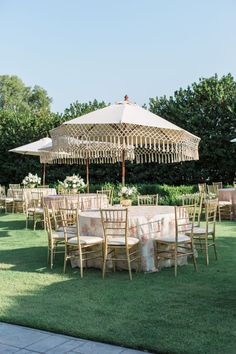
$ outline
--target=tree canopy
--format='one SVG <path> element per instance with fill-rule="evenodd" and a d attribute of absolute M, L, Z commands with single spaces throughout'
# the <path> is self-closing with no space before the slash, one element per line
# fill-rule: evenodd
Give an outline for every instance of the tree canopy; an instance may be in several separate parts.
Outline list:
<path fill-rule="evenodd" d="M 157 114 L 178 125 L 201 138 L 200 146 L 199 150 L 200 160 L 195 162 L 181 163 L 177 169 L 183 180 L 189 183 L 193 182 L 209 180 L 209 181 L 218 180 L 229 182 L 233 180 L 236 168 L 235 151 L 235 145 L 229 141 L 236 136 L 236 83 L 231 74 L 229 74 L 220 78 L 216 75 L 212 77 L 200 79 L 198 83 L 194 83 L 185 89 L 180 88 L 170 98 L 164 97 L 151 98 L 149 104 L 149 108 L 153 113 Z"/>

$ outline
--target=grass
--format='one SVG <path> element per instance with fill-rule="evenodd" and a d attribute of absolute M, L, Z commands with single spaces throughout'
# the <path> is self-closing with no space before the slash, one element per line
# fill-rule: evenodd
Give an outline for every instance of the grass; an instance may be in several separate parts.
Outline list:
<path fill-rule="evenodd" d="M 201 255 L 198 260 L 199 271 L 195 274 L 192 264 L 179 268 L 179 276 L 175 279 L 173 269 L 165 269 L 158 273 L 147 274 L 143 273 L 135 274 L 132 283 L 128 279 L 128 275 L 125 271 L 108 274 L 105 280 L 101 280 L 101 271 L 92 269 L 86 270 L 84 279 L 80 279 L 78 270 L 71 270 L 69 266 L 66 276 L 62 272 L 62 257 L 58 257 L 53 272 L 46 266 L 47 240 L 44 231 L 25 230 L 24 216 L 18 215 L 0 215 L 0 320 L 4 321 L 66 334 L 150 351 L 156 353 L 216 353 L 234 354 L 236 346 L 236 222 L 223 222 L 217 226 L 219 260 L 215 261 L 212 252 L 210 258 L 210 264 L 207 268 Z"/>

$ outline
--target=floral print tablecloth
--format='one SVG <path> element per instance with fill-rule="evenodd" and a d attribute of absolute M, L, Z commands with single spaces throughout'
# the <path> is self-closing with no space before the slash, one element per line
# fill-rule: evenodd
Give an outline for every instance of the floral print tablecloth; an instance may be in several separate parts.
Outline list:
<path fill-rule="evenodd" d="M 130 236 L 139 238 L 140 240 L 142 261 L 141 262 L 143 271 L 151 272 L 157 270 L 155 262 L 154 251 L 155 228 L 157 224 L 156 221 L 161 222 L 161 229 L 160 236 L 174 235 L 175 231 L 175 222 L 174 207 L 168 206 L 132 206 L 128 208 L 129 210 L 128 218 L 129 220 L 129 230 Z M 80 231 L 82 236 L 90 235 L 103 237 L 103 233 L 101 219 L 99 211 L 86 211 L 80 213 Z M 180 258 L 179 263 L 181 265 L 187 263 L 187 257 L 184 256 Z M 172 265 L 172 263 L 168 260 L 161 263 L 164 268 Z M 120 266 L 126 268 L 126 263 Z"/>

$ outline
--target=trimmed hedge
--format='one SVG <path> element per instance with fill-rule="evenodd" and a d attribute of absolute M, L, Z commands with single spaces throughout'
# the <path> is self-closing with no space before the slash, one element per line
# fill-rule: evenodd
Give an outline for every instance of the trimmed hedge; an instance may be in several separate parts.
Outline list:
<path fill-rule="evenodd" d="M 130 187 L 135 186 L 141 195 L 148 194 L 159 194 L 159 205 L 177 205 L 181 203 L 181 195 L 195 193 L 199 190 L 197 185 L 188 186 L 184 185 L 180 186 L 171 186 L 164 184 L 165 185 L 155 184 L 136 184 L 132 185 L 126 185 Z M 105 183 L 107 184 L 93 184 L 90 188 L 90 192 L 94 192 L 103 188 L 105 189 L 111 187 L 114 189 L 114 193 L 113 200 L 115 205 L 119 203 L 118 191 L 120 187 L 120 184 Z M 134 200 L 134 206 L 138 202 Z"/>

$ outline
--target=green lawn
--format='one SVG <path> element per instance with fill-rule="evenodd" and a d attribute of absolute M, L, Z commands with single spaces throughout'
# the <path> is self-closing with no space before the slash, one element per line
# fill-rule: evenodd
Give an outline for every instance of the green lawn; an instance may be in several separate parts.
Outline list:
<path fill-rule="evenodd" d="M 65 276 L 62 272 L 62 257 L 58 257 L 53 272 L 46 265 L 47 243 L 46 234 L 42 231 L 25 230 L 24 216 L 20 215 L 0 215 L 0 321 L 4 321 L 57 332 L 135 348 L 144 349 L 157 353 L 192 353 L 233 354 L 236 350 L 236 222 L 223 222 L 217 226 L 219 260 L 215 261 L 212 252 L 209 267 L 205 266 L 203 257 L 198 257 L 199 272 L 195 273 L 192 264 L 179 268 L 179 276 L 175 279 L 173 269 L 165 269 L 158 273 L 147 274 L 143 273 L 135 274 L 132 282 L 128 280 L 128 275 L 126 271 L 107 274 L 106 280 L 102 280 L 100 270 L 86 270 L 84 279 L 80 279 L 78 271 L 69 270 Z"/>

